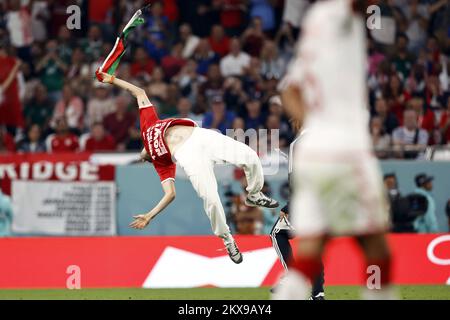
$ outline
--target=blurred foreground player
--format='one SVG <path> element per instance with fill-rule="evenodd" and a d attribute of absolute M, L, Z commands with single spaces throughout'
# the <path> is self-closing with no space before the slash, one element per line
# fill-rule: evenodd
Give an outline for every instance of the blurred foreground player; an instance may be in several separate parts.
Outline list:
<path fill-rule="evenodd" d="M 295 231 L 290 222 L 289 208 L 290 204 L 289 201 L 280 211 L 280 217 L 275 223 L 271 231 L 270 235 L 272 242 L 272 244 L 286 272 L 288 271 L 288 265 L 293 257 L 292 249 L 290 241 L 295 235 Z M 312 284 L 311 296 L 311 300 L 325 300 L 324 287 L 324 268 L 322 263 L 321 271 Z M 303 131 L 290 145 L 289 158 L 289 185 L 290 183 L 290 177 L 292 170 L 294 148 L 301 139 L 304 133 Z M 272 294 L 278 288 L 274 286 L 271 290 Z"/>
<path fill-rule="evenodd" d="M 141 157 L 153 164 L 160 178 L 165 195 L 162 199 L 149 213 L 135 216 L 130 226 L 137 229 L 144 229 L 153 218 L 157 215 L 175 199 L 175 187 L 174 183 L 176 166 L 175 161 L 184 169 L 198 195 L 203 199 L 205 211 L 210 219 L 213 232 L 223 240 L 229 255 L 233 262 L 241 263 L 243 258 L 230 232 L 218 192 L 216 179 L 214 173 L 214 165 L 220 163 L 229 163 L 243 168 L 248 183 L 247 190 L 248 194 L 245 204 L 251 206 L 261 206 L 271 208 L 277 207 L 278 203 L 261 192 L 264 182 L 263 170 L 256 152 L 246 145 L 213 130 L 199 128 L 193 120 L 187 119 L 168 119 L 160 120 L 153 105 L 148 98 L 144 90 L 106 73 L 101 73 L 98 77 L 102 82 L 116 85 L 131 92 L 137 98 L 140 114 L 141 133 L 145 148 L 142 150 Z"/>
<path fill-rule="evenodd" d="M 314 281 L 321 271 L 321 257 L 328 237 L 342 235 L 355 237 L 365 255 L 367 266 L 375 266 L 378 282 L 363 292 L 366 299 L 391 299 L 395 297 L 390 286 L 391 270 L 391 255 L 384 235 L 388 227 L 388 215 L 379 168 L 376 160 L 371 153 L 371 144 L 368 128 L 368 120 L 366 78 L 366 50 L 364 21 L 361 15 L 366 11 L 367 1 L 331 0 L 318 2 L 311 7 L 304 20 L 303 33 L 296 59 L 284 83 L 283 102 L 308 132 L 296 149 L 292 179 L 294 187 L 291 208 L 292 224 L 301 240 L 298 244 L 298 251 L 285 279 L 274 292 L 274 299 L 306 299 L 309 295 L 309 282 Z"/>

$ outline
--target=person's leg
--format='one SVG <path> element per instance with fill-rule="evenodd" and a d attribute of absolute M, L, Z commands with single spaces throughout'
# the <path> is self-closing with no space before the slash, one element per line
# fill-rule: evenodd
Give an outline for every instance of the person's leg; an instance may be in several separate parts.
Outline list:
<path fill-rule="evenodd" d="M 297 254 L 288 267 L 289 270 L 287 275 L 283 282 L 275 291 L 273 298 L 277 300 L 305 300 L 309 298 L 310 294 L 310 283 L 314 282 L 320 274 L 322 270 L 322 265 L 321 258 L 324 246 L 327 238 L 323 236 L 317 236 L 315 237 L 307 237 L 298 242 L 298 249 Z"/>
<path fill-rule="evenodd" d="M 245 173 L 247 181 L 247 186 L 246 190 L 251 194 L 260 192 L 264 184 L 264 178 L 263 171 L 260 160 L 256 152 L 248 146 L 229 137 L 210 130 L 214 135 L 214 143 L 211 144 L 211 149 L 214 160 L 219 162 L 222 161 L 232 164 L 243 169 Z"/>
<path fill-rule="evenodd" d="M 278 207 L 278 202 L 268 197 L 261 193 L 264 183 L 264 176 L 262 166 L 259 158 L 256 152 L 245 144 L 237 141 L 227 136 L 221 134 L 212 130 L 205 129 L 204 134 L 211 137 L 212 141 L 208 146 L 213 161 L 217 163 L 223 162 L 232 164 L 243 169 L 247 180 L 247 185 L 246 189 L 249 196 L 248 198 L 253 200 L 252 203 L 245 203 L 250 206 L 262 206 L 272 208 Z"/>
<path fill-rule="evenodd" d="M 366 267 L 364 271 L 365 277 L 369 274 L 365 272 L 377 272 L 378 274 L 371 279 L 368 279 L 365 289 L 363 293 L 363 298 L 373 300 L 373 299 L 378 300 L 395 299 L 396 295 L 390 285 L 391 281 L 391 256 L 388 244 L 383 233 L 376 234 L 357 237 L 357 240 L 364 253 L 366 261 Z"/>
<path fill-rule="evenodd" d="M 324 297 L 324 267 L 322 259 L 321 262 L 321 271 L 312 284 L 312 291 L 311 293 L 313 301 L 315 299 L 323 299 Z"/>
<path fill-rule="evenodd" d="M 211 223 L 212 230 L 214 234 L 222 238 L 231 233 L 226 221 L 226 217 L 220 198 L 218 191 L 216 178 L 215 177 L 212 163 L 203 162 L 203 164 L 199 163 L 197 165 L 196 173 L 192 173 L 192 170 L 185 168 L 193 187 L 203 202 L 204 209 Z"/>
<path fill-rule="evenodd" d="M 284 229 L 279 229 L 276 227 L 279 223 L 280 219 L 279 219 L 272 230 L 270 235 L 272 242 L 272 244 L 285 270 L 287 271 L 289 262 L 292 258 L 293 255 L 291 246 L 289 242 L 289 231 Z"/>

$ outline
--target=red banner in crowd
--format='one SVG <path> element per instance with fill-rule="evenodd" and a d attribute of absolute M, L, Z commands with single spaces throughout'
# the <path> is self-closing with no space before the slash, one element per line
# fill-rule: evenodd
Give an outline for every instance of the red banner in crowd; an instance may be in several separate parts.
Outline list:
<path fill-rule="evenodd" d="M 1 183 L 0 187 L 5 194 L 11 195 L 11 181 L 15 180 L 28 181 L 108 181 L 114 180 L 114 166 L 93 164 L 88 161 L 92 154 L 90 153 L 72 153 L 50 154 L 43 153 L 41 154 L 8 154 L 0 156 L 0 179 Z"/>
<path fill-rule="evenodd" d="M 198 287 L 210 285 L 221 287 L 246 287 L 273 286 L 282 269 L 268 236 L 236 236 L 237 241 L 244 255 L 244 263 L 237 265 L 231 262 L 222 249 L 222 240 L 212 236 L 196 237 L 158 237 L 38 238 L 13 238 L 0 240 L 0 251 L 2 255 L 2 262 L 0 266 L 0 288 L 65 288 L 68 281 L 74 277 L 73 271 L 77 270 L 82 288 L 103 287 L 145 287 L 149 288 L 168 287 Z M 389 235 L 389 241 L 394 257 L 393 279 L 396 284 L 446 284 L 450 279 L 450 235 Z M 325 259 L 325 279 L 327 285 L 351 285 L 362 284 L 368 276 L 365 272 L 362 256 L 354 242 L 347 238 L 340 238 L 332 241 L 327 248 Z"/>
<path fill-rule="evenodd" d="M 2 191 L 11 196 L 14 214 L 12 226 L 13 232 L 17 234 L 34 235 L 116 235 L 115 204 L 116 202 L 115 167 L 110 165 L 99 165 L 88 161 L 91 155 L 90 153 L 72 153 L 70 154 L 19 154 L 0 157 L 0 178 Z"/>

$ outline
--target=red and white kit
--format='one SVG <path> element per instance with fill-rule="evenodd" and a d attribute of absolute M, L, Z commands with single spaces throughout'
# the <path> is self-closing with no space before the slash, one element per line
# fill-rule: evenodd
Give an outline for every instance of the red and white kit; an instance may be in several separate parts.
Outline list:
<path fill-rule="evenodd" d="M 302 91 L 308 110 L 304 125 L 307 132 L 300 143 L 296 145 L 293 177 L 295 185 L 291 211 L 294 227 L 301 236 L 324 234 L 341 235 L 360 235 L 385 231 L 389 223 L 380 171 L 376 160 L 371 153 L 371 141 L 368 129 L 368 107 L 366 84 L 366 52 L 364 20 L 352 12 L 349 0 L 317 2 L 307 13 L 302 28 L 303 34 L 296 57 L 284 82 L 299 86 Z"/>
<path fill-rule="evenodd" d="M 199 128 L 193 120 L 187 119 L 169 119 L 159 120 L 154 107 L 140 108 L 141 133 L 146 150 L 151 157 L 155 168 L 162 182 L 168 179 L 175 179 L 176 166 L 174 160 L 181 166 L 189 178 L 194 188 L 204 204 L 204 209 L 210 220 L 214 234 L 220 237 L 230 233 L 223 207 L 220 200 L 216 179 L 214 173 L 214 165 L 228 163 L 243 168 L 247 179 L 247 190 L 249 194 L 255 194 L 261 191 L 264 183 L 263 170 L 257 154 L 248 146 L 218 132 L 209 129 Z M 165 130 L 176 125 L 190 126 L 195 127 L 191 135 L 177 151 L 172 155 L 164 140 Z"/>

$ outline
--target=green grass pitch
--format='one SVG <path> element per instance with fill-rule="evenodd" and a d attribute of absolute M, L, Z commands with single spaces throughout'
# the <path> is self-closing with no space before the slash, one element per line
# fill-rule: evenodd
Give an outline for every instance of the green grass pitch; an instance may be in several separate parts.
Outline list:
<path fill-rule="evenodd" d="M 0 290 L 0 300 L 10 299 L 13 300 L 28 299 L 61 300 L 71 299 L 80 300 L 95 300 L 99 299 L 106 300 L 198 300 L 265 300 L 270 299 L 270 294 L 267 288 L 195 288 L 193 289 L 92 289 L 70 290 Z M 398 291 L 401 299 L 408 300 L 450 300 L 450 286 L 398 286 Z M 355 286 L 330 286 L 326 288 L 326 298 L 330 300 L 350 300 L 359 299 L 360 288 Z"/>

